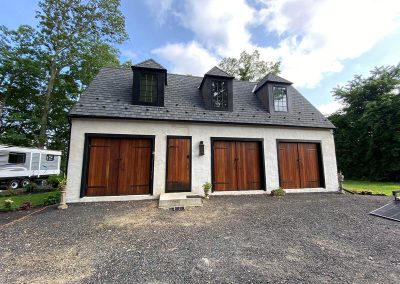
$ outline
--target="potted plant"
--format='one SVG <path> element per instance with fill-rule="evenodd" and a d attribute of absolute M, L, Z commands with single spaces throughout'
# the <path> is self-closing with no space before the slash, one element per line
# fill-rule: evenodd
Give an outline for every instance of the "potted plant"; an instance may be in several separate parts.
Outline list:
<path fill-rule="evenodd" d="M 212 188 L 212 184 L 209 182 L 205 182 L 202 186 L 205 194 L 205 198 L 208 199 L 209 199 L 209 195 Z"/>

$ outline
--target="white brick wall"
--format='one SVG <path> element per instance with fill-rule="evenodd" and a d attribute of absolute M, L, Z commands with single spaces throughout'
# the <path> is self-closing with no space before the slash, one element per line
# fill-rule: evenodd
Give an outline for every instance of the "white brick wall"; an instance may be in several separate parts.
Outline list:
<path fill-rule="evenodd" d="M 148 196 L 87 197 L 79 198 L 80 192 L 85 133 L 125 134 L 134 135 L 155 135 L 154 177 L 153 192 L 154 198 L 165 191 L 166 149 L 167 135 L 192 136 L 192 192 L 202 193 L 201 185 L 207 181 L 211 181 L 211 152 L 210 137 L 260 138 L 264 138 L 265 170 L 267 192 L 279 187 L 279 180 L 276 139 L 314 140 L 321 141 L 325 183 L 325 189 L 305 189 L 287 190 L 292 192 L 336 191 L 338 187 L 335 149 L 332 131 L 325 129 L 289 128 L 242 125 L 244 126 L 191 123 L 155 122 L 147 121 L 90 119 L 73 119 L 72 124 L 68 170 L 67 193 L 67 202 L 119 200 L 127 200 L 149 198 Z M 199 156 L 198 146 L 200 141 L 204 141 L 205 147 L 205 156 Z"/>

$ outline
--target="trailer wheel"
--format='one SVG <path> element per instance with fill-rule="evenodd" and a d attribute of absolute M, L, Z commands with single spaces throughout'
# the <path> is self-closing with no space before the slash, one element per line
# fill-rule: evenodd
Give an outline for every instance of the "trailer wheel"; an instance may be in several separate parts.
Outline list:
<path fill-rule="evenodd" d="M 20 184 L 22 188 L 23 187 L 26 187 L 30 182 L 30 180 L 28 179 L 23 179 Z"/>
<path fill-rule="evenodd" d="M 9 186 L 14 190 L 18 188 L 19 186 L 19 181 L 17 180 L 12 180 L 11 182 L 10 180 Z"/>

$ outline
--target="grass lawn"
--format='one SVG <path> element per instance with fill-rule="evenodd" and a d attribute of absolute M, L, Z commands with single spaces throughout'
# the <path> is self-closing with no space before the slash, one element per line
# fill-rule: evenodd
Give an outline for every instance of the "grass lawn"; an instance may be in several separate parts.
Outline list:
<path fill-rule="evenodd" d="M 391 196 L 393 190 L 399 190 L 400 188 L 400 182 L 396 183 L 397 182 L 377 182 L 363 181 L 351 180 L 347 180 L 343 182 L 343 187 L 350 190 L 355 191 L 370 191 L 374 193 L 382 193 L 386 195 Z"/>
<path fill-rule="evenodd" d="M 46 198 L 50 196 L 55 197 L 60 194 L 60 193 L 56 191 L 55 191 L 50 192 L 38 193 L 19 195 L 3 197 L 0 197 L 0 210 L 4 209 L 4 200 L 9 199 L 13 200 L 14 201 L 13 206 L 14 204 L 14 208 L 19 208 L 22 203 L 27 202 L 31 202 L 33 206 L 40 206 L 44 205 L 44 202 Z"/>

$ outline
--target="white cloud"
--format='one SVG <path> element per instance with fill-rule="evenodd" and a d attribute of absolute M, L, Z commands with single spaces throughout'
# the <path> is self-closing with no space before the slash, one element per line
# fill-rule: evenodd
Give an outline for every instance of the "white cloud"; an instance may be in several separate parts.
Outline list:
<path fill-rule="evenodd" d="M 247 48 L 251 48 L 250 40 L 251 36 L 248 27 L 254 20 L 256 11 L 247 4 L 245 0 L 204 0 L 200 1 L 196 0 L 185 1 L 184 10 L 178 13 L 183 25 L 193 31 L 197 40 L 206 46 L 208 50 L 214 52 L 220 56 L 236 56 L 242 51 Z"/>
<path fill-rule="evenodd" d="M 182 43 L 168 44 L 160 48 L 151 51 L 157 55 L 167 59 L 173 63 L 172 72 L 182 74 L 189 74 L 202 76 L 206 72 L 214 66 L 218 64 L 218 60 L 210 54 L 207 50 L 201 47 L 197 42 L 193 41 L 188 43 Z"/>
<path fill-rule="evenodd" d="M 328 115 L 332 114 L 342 108 L 343 108 L 343 105 L 337 101 L 333 101 L 326 104 L 323 104 L 317 107 L 318 110 L 323 114 L 327 116 Z"/>
<path fill-rule="evenodd" d="M 268 31 L 280 34 L 282 39 L 277 48 L 265 48 L 261 50 L 262 54 L 282 60 L 282 68 L 285 75 L 296 83 L 296 85 L 311 88 L 316 86 L 325 75 L 342 71 L 344 60 L 356 58 L 372 48 L 381 39 L 399 27 L 400 6 L 397 1 L 352 0 L 354 1 L 338 0 L 311 1 L 303 0 L 275 0 L 268 2 L 267 7 L 259 12 Z"/>
<path fill-rule="evenodd" d="M 282 76 L 294 82 L 297 87 L 315 88 L 325 76 L 341 71 L 345 60 L 356 58 L 369 50 L 378 42 L 400 26 L 400 6 L 397 0 L 323 0 L 257 0 L 257 9 L 244 0 L 219 1 L 205 0 L 189 0 L 179 9 L 174 12 L 180 20 L 182 25 L 192 31 L 195 36 L 195 40 L 188 43 L 180 43 L 168 44 L 155 50 L 157 54 L 171 62 L 175 70 L 184 73 L 195 73 L 209 69 L 213 66 L 207 64 L 214 62 L 214 66 L 222 58 L 228 56 L 238 56 L 242 50 L 251 51 L 258 48 L 264 60 L 282 60 Z M 260 26 L 265 28 L 267 38 L 272 32 L 278 36 L 280 42 L 260 47 L 252 41 L 250 28 Z M 184 59 L 189 60 L 187 64 Z"/>
<path fill-rule="evenodd" d="M 145 2 L 146 4 L 149 8 L 154 17 L 160 25 L 164 24 L 165 21 L 168 14 L 171 10 L 173 2 L 173 0 L 146 0 Z"/>

